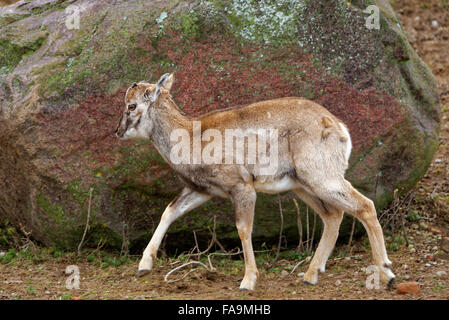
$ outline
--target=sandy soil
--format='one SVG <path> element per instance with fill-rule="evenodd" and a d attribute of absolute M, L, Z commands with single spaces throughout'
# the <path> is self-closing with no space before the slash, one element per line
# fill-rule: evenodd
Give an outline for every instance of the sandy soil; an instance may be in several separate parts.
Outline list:
<path fill-rule="evenodd" d="M 189 266 L 169 276 L 171 280 L 184 279 L 171 283 L 166 283 L 163 278 L 168 272 L 182 263 L 172 258 L 159 259 L 152 273 L 144 278 L 136 278 L 137 256 L 116 267 L 107 266 L 104 262 L 108 254 L 103 252 L 86 252 L 79 257 L 74 254 L 60 254 L 46 250 L 39 260 L 31 255 L 15 258 L 10 264 L 0 264 L 0 299 L 241 299 L 449 299 L 449 254 L 443 250 L 448 243 L 443 239 L 449 235 L 449 111 L 449 1 L 437 0 L 426 1 L 410 0 L 395 0 L 394 6 L 414 48 L 435 74 L 443 106 L 440 145 L 428 173 L 416 187 L 410 202 L 406 199 L 397 205 L 398 212 L 416 218 L 418 214 L 421 219 L 406 224 L 408 247 L 400 233 L 393 234 L 386 231 L 390 260 L 394 261 L 393 270 L 397 277 L 396 284 L 408 281 L 417 281 L 421 287 L 418 295 L 399 295 L 394 288 L 388 291 L 383 284 L 379 289 L 368 289 L 365 284 L 367 277 L 365 270 L 370 264 L 371 257 L 366 238 L 359 239 L 354 244 L 348 257 L 341 257 L 346 249 L 346 243 L 338 245 L 328 263 L 326 272 L 321 275 L 317 286 L 306 286 L 298 274 L 307 270 L 308 263 L 299 266 L 295 272 L 290 273 L 298 260 L 283 257 L 272 267 L 266 267 L 266 253 L 257 254 L 260 273 L 257 289 L 253 292 L 238 291 L 239 281 L 244 274 L 240 256 L 220 258 L 215 256 L 211 261 L 218 270 L 213 273 L 198 265 L 190 266 L 197 269 L 185 275 Z M 70 265 L 77 265 L 80 270 L 80 289 L 67 290 L 65 268 Z M 203 259 L 204 264 L 208 264 L 207 259 Z"/>

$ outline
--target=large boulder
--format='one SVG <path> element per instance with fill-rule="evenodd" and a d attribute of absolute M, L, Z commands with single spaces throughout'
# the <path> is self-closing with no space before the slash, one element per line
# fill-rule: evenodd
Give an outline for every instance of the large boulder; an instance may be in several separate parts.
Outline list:
<path fill-rule="evenodd" d="M 121 110 L 127 85 L 140 80 L 155 81 L 162 73 L 175 72 L 174 99 L 183 110 L 192 114 L 279 97 L 303 96 L 322 104 L 349 126 L 354 146 L 347 177 L 362 192 L 375 200 L 378 210 L 391 201 L 394 188 L 406 193 L 423 176 L 438 145 L 439 119 L 439 100 L 435 82 L 431 72 L 412 49 L 395 14 L 387 1 L 326 1 L 266 0 L 262 1 L 224 0 L 203 1 L 93 0 L 37 0 L 20 2 L 0 8 L 0 217 L 31 232 L 34 238 L 46 244 L 71 248 L 79 243 L 85 227 L 89 204 L 91 212 L 88 242 L 95 244 L 101 241 L 120 248 L 123 238 L 140 247 L 149 239 L 165 206 L 182 189 L 179 181 L 149 142 L 120 142 L 113 135 Z M 192 229 L 207 236 L 216 216 L 217 232 L 219 239 L 236 239 L 232 209 L 228 201 L 216 200 L 201 207 L 174 224 L 168 237 L 170 243 L 192 246 Z M 279 211 L 276 197 L 260 194 L 256 210 L 255 239 L 276 238 L 279 231 Z M 296 242 L 296 212 L 290 196 L 282 195 L 285 224 L 288 241 Z M 367 21 L 375 23 L 375 11 L 363 13 L 370 4 L 380 8 L 379 28 L 367 28 Z M 77 12 L 80 18 L 79 29 L 76 24 Z"/>

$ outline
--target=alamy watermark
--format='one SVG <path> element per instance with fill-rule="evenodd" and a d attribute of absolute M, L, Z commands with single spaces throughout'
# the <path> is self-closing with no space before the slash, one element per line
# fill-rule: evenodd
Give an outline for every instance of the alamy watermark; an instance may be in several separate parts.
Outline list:
<path fill-rule="evenodd" d="M 365 272 L 369 275 L 368 276 L 365 282 L 365 287 L 370 290 L 374 289 L 379 290 L 380 288 L 380 272 L 379 268 L 375 265 L 371 265 L 367 267 Z"/>
<path fill-rule="evenodd" d="M 366 18 L 365 23 L 365 27 L 371 30 L 373 29 L 380 30 L 380 12 L 379 7 L 378 7 L 374 5 L 370 5 L 362 12 L 370 15 Z"/>
<path fill-rule="evenodd" d="M 259 175 L 272 175 L 277 172 L 278 164 L 278 135 L 278 129 L 270 128 L 248 129 L 230 128 L 224 130 L 224 138 L 222 131 L 215 129 L 207 129 L 203 132 L 201 128 L 201 121 L 193 121 L 192 137 L 188 130 L 181 128 L 173 130 L 170 135 L 170 141 L 174 144 L 170 151 L 170 161 L 175 164 L 204 164 L 208 165 L 215 164 L 243 164 L 254 165 Z"/>
<path fill-rule="evenodd" d="M 66 288 L 70 290 L 76 289 L 76 290 L 80 289 L 80 271 L 78 266 L 74 265 L 68 265 L 65 271 L 66 275 L 70 275 L 69 276 L 66 280 Z"/>
<path fill-rule="evenodd" d="M 79 6 L 75 5 L 69 5 L 69 6 L 65 8 L 66 17 L 65 24 L 68 30 L 79 30 L 80 28 L 80 15 L 81 9 Z"/>

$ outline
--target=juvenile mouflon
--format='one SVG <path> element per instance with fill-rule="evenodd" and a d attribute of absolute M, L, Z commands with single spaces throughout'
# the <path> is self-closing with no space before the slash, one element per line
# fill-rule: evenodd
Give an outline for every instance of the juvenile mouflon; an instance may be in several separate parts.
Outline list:
<path fill-rule="evenodd" d="M 320 216 L 324 225 L 322 236 L 304 279 L 306 283 L 317 284 L 318 272 L 324 272 L 326 262 L 335 245 L 344 212 L 350 213 L 359 219 L 366 229 L 372 249 L 374 263 L 378 268 L 381 280 L 391 285 L 395 277 L 390 269 L 391 263 L 387 256 L 383 234 L 373 202 L 357 191 L 344 177 L 352 147 L 349 133 L 342 121 L 318 104 L 304 98 L 289 97 L 259 102 L 238 108 L 232 108 L 195 117 L 186 116 L 176 105 L 169 94 L 174 78 L 172 74 L 164 74 L 156 84 L 142 82 L 133 84 L 126 92 L 125 101 L 126 106 L 115 133 L 121 139 L 150 139 L 166 162 L 179 176 L 185 186 L 181 193 L 166 208 L 149 244 L 145 250 L 139 265 L 138 275 L 143 276 L 150 271 L 163 237 L 173 221 L 214 197 L 230 198 L 234 206 L 236 225 L 242 243 L 246 272 L 239 288 L 253 290 L 256 284 L 258 273 L 253 250 L 251 237 L 257 192 L 277 193 L 291 190 Z M 255 131 L 266 128 L 275 128 L 278 134 L 277 146 L 278 160 L 276 170 L 270 175 L 261 175 L 260 164 L 234 163 L 195 164 L 173 163 L 170 159 L 171 150 L 177 142 L 171 139 L 171 132 L 176 129 L 183 129 L 193 137 L 195 121 L 201 123 L 201 132 L 211 129 L 217 130 L 224 136 L 227 129 L 240 129 L 244 132 Z"/>

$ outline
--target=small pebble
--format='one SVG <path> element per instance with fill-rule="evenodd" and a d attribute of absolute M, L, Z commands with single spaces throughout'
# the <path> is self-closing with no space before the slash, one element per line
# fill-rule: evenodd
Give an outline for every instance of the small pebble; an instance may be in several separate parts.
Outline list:
<path fill-rule="evenodd" d="M 341 285 L 341 281 L 339 280 L 338 279 L 335 283 L 336 286 L 340 286 Z"/>
<path fill-rule="evenodd" d="M 443 161 L 441 159 L 437 159 L 433 162 L 437 163 L 441 163 Z M 435 21 L 438 27 L 438 22 L 436 22 L 435 19 L 432 23 L 432 26 Z"/>
<path fill-rule="evenodd" d="M 427 267 L 431 267 L 431 264 L 427 263 L 424 265 Z"/>
<path fill-rule="evenodd" d="M 420 223 L 420 226 L 421 228 L 426 230 L 427 228 L 428 230 L 428 224 L 423 221 L 423 222 Z"/>
<path fill-rule="evenodd" d="M 300 272 L 300 274 L 299 272 L 297 276 L 299 277 L 303 277 L 304 276 L 304 272 Z"/>
<path fill-rule="evenodd" d="M 289 272 L 285 270 L 282 270 L 281 273 L 282 276 L 286 276 L 289 275 Z"/>
<path fill-rule="evenodd" d="M 447 275 L 446 271 L 437 271 L 436 274 L 439 278 L 440 277 Z"/>
<path fill-rule="evenodd" d="M 442 250 L 448 253 L 449 253 L 449 238 L 444 237 L 441 241 L 440 246 Z"/>

